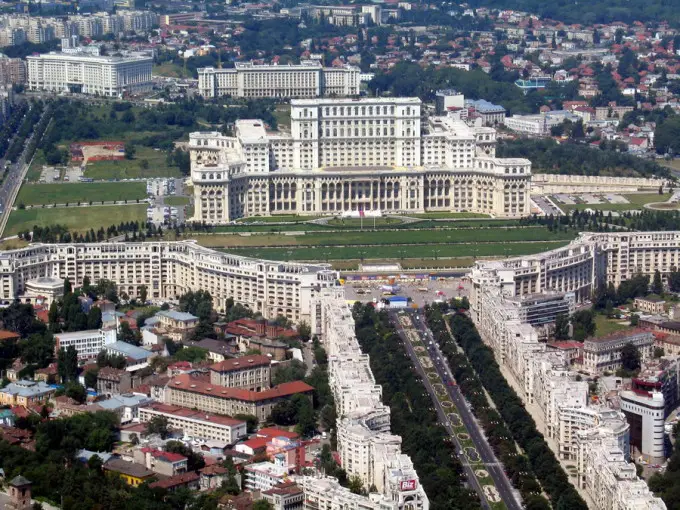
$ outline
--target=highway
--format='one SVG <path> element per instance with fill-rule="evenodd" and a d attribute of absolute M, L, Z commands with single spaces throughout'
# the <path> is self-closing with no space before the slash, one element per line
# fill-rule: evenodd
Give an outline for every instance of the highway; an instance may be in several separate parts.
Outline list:
<path fill-rule="evenodd" d="M 13 205 L 22 183 L 26 175 L 30 161 L 26 161 L 26 150 L 33 139 L 35 135 L 35 129 L 29 138 L 26 139 L 23 150 L 17 161 L 13 162 L 9 169 L 5 178 L 0 187 L 0 222 L 0 237 L 3 234 Z M 37 126 L 42 118 L 35 124 Z"/>
<path fill-rule="evenodd" d="M 493 481 L 501 499 L 509 510 L 522 510 L 522 505 L 518 502 L 519 496 L 505 473 L 502 465 L 498 462 L 492 449 L 482 432 L 458 386 L 450 384 L 454 381 L 452 372 L 426 324 L 421 310 L 407 310 L 413 325 L 422 342 L 426 346 L 428 354 L 444 385 L 451 400 L 455 405 L 458 413 L 473 443 Z M 450 433 L 456 444 L 459 458 L 463 465 L 472 487 L 477 491 L 484 506 L 488 508 L 489 504 L 465 455 L 444 410 L 439 403 L 433 388 L 421 366 L 414 349 L 398 319 L 398 314 L 390 311 L 390 317 L 398 332 L 402 338 L 409 354 L 421 376 L 435 406 L 441 421 Z"/>

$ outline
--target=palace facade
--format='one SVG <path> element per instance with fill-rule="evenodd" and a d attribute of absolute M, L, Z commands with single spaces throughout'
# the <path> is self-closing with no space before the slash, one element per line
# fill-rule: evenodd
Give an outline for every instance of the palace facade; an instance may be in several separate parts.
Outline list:
<path fill-rule="evenodd" d="M 415 213 L 429 211 L 474 212 L 509 218 L 525 216 L 530 212 L 531 163 L 525 159 L 495 158 L 496 131 L 492 128 L 469 125 L 454 116 L 421 118 L 421 100 L 414 98 L 364 98 L 358 99 L 304 99 L 291 101 L 291 128 L 289 134 L 270 134 L 261 120 L 241 120 L 236 123 L 234 137 L 214 132 L 199 132 L 190 134 L 191 179 L 194 186 L 195 208 L 194 220 L 214 224 L 227 223 L 241 217 L 283 214 L 332 215 L 355 211 L 381 211 L 387 213 Z"/>

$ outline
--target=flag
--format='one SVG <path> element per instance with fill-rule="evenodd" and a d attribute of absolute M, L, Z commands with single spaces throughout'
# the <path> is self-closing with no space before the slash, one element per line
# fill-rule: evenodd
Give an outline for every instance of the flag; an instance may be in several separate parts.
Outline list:
<path fill-rule="evenodd" d="M 359 215 L 362 219 L 363 218 L 365 217 L 365 213 L 362 207 L 360 205 L 359 211 Z"/>

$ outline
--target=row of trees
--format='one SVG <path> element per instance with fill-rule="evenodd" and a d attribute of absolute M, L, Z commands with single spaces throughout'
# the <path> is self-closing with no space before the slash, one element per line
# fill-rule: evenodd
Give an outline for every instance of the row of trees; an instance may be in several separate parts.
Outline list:
<path fill-rule="evenodd" d="M 391 409 L 391 431 L 402 437 L 402 450 L 410 456 L 419 475 L 419 479 L 430 499 L 430 508 L 434 510 L 446 510 L 479 508 L 480 503 L 475 493 L 466 487 L 463 469 L 445 428 L 440 424 L 422 380 L 414 369 L 400 338 L 390 323 L 385 312 L 377 312 L 372 306 L 355 303 L 353 311 L 356 327 L 356 335 L 363 352 L 369 354 L 371 368 L 377 383 L 383 388 L 383 400 Z"/>
<path fill-rule="evenodd" d="M 534 420 L 524 407 L 522 400 L 509 385 L 503 376 L 490 348 L 484 345 L 471 318 L 457 312 L 450 320 L 450 327 L 457 343 L 463 350 L 467 359 L 477 375 L 484 388 L 489 394 L 513 438 L 526 454 L 529 465 L 538 479 L 544 491 L 550 499 L 553 508 L 561 510 L 587 510 L 587 505 L 569 482 L 567 476 L 542 435 L 537 429 Z M 458 366 L 453 365 L 455 378 L 461 382 L 467 377 Z M 541 505 L 536 508 L 547 508 Z M 539 501 L 532 497 L 532 501 Z"/>
<path fill-rule="evenodd" d="M 557 143 L 551 139 L 533 139 L 521 138 L 516 140 L 499 143 L 497 151 L 498 157 L 521 158 L 526 158 L 532 161 L 534 170 L 543 172 L 572 175 L 605 175 L 622 176 L 669 177 L 671 171 L 655 162 L 612 150 L 602 150 L 589 147 L 581 143 Z"/>
<path fill-rule="evenodd" d="M 143 241 L 145 238 L 160 237 L 164 234 L 162 227 L 156 227 L 153 223 L 149 223 L 136 221 L 131 221 L 118 224 L 111 225 L 105 229 L 101 227 L 95 232 L 93 228 L 84 233 L 80 232 L 69 232 L 67 227 L 59 224 L 55 224 L 44 226 L 34 225 L 31 231 L 20 231 L 18 234 L 19 238 L 35 242 L 50 243 L 79 243 L 102 242 L 114 237 L 123 236 L 127 239 L 131 239 Z"/>
<path fill-rule="evenodd" d="M 447 306 L 433 306 L 426 308 L 425 313 L 428 325 L 441 348 L 449 363 L 454 368 L 456 380 L 462 392 L 471 405 L 473 412 L 484 429 L 487 438 L 496 455 L 503 464 L 505 470 L 515 487 L 521 492 L 523 500 L 526 506 L 533 509 L 550 508 L 549 504 L 541 495 L 541 488 L 526 456 L 517 454 L 517 449 L 511 433 L 497 410 L 490 407 L 481 383 L 465 356 L 459 353 L 446 327 L 445 318 L 442 312 Z"/>

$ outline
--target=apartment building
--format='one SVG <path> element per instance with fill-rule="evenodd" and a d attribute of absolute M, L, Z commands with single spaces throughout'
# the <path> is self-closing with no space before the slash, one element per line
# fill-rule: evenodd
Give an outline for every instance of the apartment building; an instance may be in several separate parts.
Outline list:
<path fill-rule="evenodd" d="M 649 493 L 645 484 L 635 476 L 635 467 L 627 462 L 631 448 L 658 462 L 659 447 L 663 448 L 663 422 L 665 407 L 662 394 L 663 382 L 648 376 L 630 391 L 621 391 L 610 407 L 590 404 L 587 385 L 570 368 L 572 355 L 565 349 L 554 349 L 539 340 L 540 319 L 535 326 L 530 323 L 532 313 L 521 316 L 516 305 L 517 297 L 525 297 L 534 304 L 536 293 L 571 293 L 576 300 L 588 299 L 590 291 L 602 282 L 617 282 L 629 269 L 628 255 L 641 259 L 663 258 L 662 254 L 652 255 L 657 249 L 667 250 L 666 255 L 674 254 L 673 241 L 678 233 L 653 234 L 643 232 L 630 235 L 608 234 L 585 234 L 565 248 L 532 256 L 489 262 L 478 262 L 471 272 L 471 315 L 484 342 L 491 347 L 500 365 L 508 370 L 509 378 L 527 404 L 536 404 L 530 408 L 556 455 L 576 463 L 579 483 L 593 503 L 594 508 L 613 510 L 624 508 L 666 508 L 660 500 Z M 634 331 L 597 339 L 587 339 L 583 346 L 583 363 L 595 370 L 615 370 L 620 364 L 620 348 L 630 341 L 639 347 L 646 358 L 651 356 L 653 338 L 650 332 Z M 670 396 L 674 393 L 666 386 Z"/>
<path fill-rule="evenodd" d="M 193 219 L 210 223 L 226 223 L 243 216 L 286 214 L 338 214 L 348 211 L 418 212 L 429 211 L 461 211 L 491 213 L 499 217 L 519 217 L 529 214 L 530 162 L 524 159 L 495 158 L 496 131 L 488 127 L 473 127 L 451 117 L 432 117 L 421 124 L 421 101 L 416 98 L 364 98 L 360 99 L 303 99 L 291 101 L 291 131 L 289 135 L 267 133 L 262 120 L 241 120 L 236 123 L 235 136 L 230 137 L 214 132 L 191 133 L 189 145 L 196 208 Z"/>
<path fill-rule="evenodd" d="M 193 410 L 189 408 L 176 406 L 160 403 L 154 403 L 139 409 L 139 418 L 141 422 L 148 422 L 155 416 L 167 417 L 169 426 L 174 429 L 181 429 L 186 436 L 208 440 L 220 441 L 230 445 L 235 444 L 240 438 L 247 437 L 246 422 L 227 417 Z"/>
<path fill-rule="evenodd" d="M 258 64 L 251 62 L 237 62 L 234 68 L 217 68 L 210 67 L 198 69 L 198 89 L 201 96 L 208 98 L 225 96 L 247 98 L 313 98 L 327 96 L 347 97 L 359 95 L 360 71 L 358 67 L 347 65 L 340 67 L 324 67 L 319 61 L 303 61 L 299 64 L 280 65 Z"/>
<path fill-rule="evenodd" d="M 601 509 L 624 510 L 666 510 L 666 506 L 662 500 L 654 496 L 645 482 L 637 477 L 635 465 L 627 461 L 626 457 L 619 448 L 616 440 L 594 430 L 580 434 L 580 446 L 577 459 L 578 482 L 580 487 L 586 490 L 593 500 L 595 508 Z"/>
<path fill-rule="evenodd" d="M 212 384 L 255 391 L 261 391 L 271 386 L 271 361 L 269 357 L 264 355 L 248 355 L 238 358 L 225 360 L 215 364 L 210 367 L 210 381 Z"/>
<path fill-rule="evenodd" d="M 594 375 L 601 374 L 606 371 L 613 372 L 622 367 L 621 358 L 621 352 L 625 345 L 631 343 L 638 349 L 642 362 L 652 358 L 655 340 L 652 332 L 642 330 L 628 331 L 623 330 L 603 337 L 585 339 L 582 351 L 582 368 L 589 373 Z"/>
<path fill-rule="evenodd" d="M 651 314 L 660 314 L 664 313 L 665 309 L 666 302 L 661 298 L 657 296 L 650 296 L 646 297 L 639 297 L 634 299 L 634 308 L 643 312 Z"/>
<path fill-rule="evenodd" d="M 109 328 L 105 329 L 89 330 L 75 332 L 59 333 L 54 335 L 55 341 L 55 356 L 61 348 L 66 349 L 70 346 L 74 346 L 78 353 L 78 359 L 90 359 L 95 358 L 107 345 L 111 345 L 117 341 L 117 332 L 115 328 Z"/>
<path fill-rule="evenodd" d="M 665 459 L 664 429 L 665 421 L 665 403 L 663 393 L 655 391 L 646 391 L 634 383 L 630 390 L 624 390 L 619 392 L 620 407 L 630 425 L 630 443 L 645 460 L 650 463 L 662 463 Z"/>
<path fill-rule="evenodd" d="M 98 394 L 103 395 L 115 395 L 129 393 L 132 389 L 132 383 L 133 377 L 131 373 L 125 370 L 113 368 L 114 367 L 103 367 L 97 373 L 97 382 L 96 389 Z"/>
<path fill-rule="evenodd" d="M 342 289 L 329 289 L 322 292 L 314 301 L 312 319 L 312 331 L 321 338 L 329 357 L 329 383 L 335 398 L 339 418 L 337 428 L 338 449 L 343 467 L 349 476 L 358 476 L 366 487 L 373 485 L 381 496 L 377 498 L 358 500 L 338 499 L 333 505 L 343 502 L 343 506 L 324 506 L 328 500 L 316 501 L 320 508 L 385 508 L 423 510 L 429 509 L 429 500 L 419 483 L 418 476 L 409 457 L 401 453 L 401 438 L 390 433 L 390 409 L 381 402 L 381 388 L 376 385 L 366 356 L 361 352 L 354 331 L 354 323 L 351 313 L 344 300 Z M 311 488 L 309 493 L 305 489 L 305 498 L 310 500 Z"/>
<path fill-rule="evenodd" d="M 10 58 L 4 55 L 0 55 L 0 85 L 9 86 L 16 84 L 22 84 L 26 82 L 27 76 L 26 64 L 25 61 L 19 58 Z"/>
<path fill-rule="evenodd" d="M 274 406 L 279 402 L 287 399 L 295 394 L 311 395 L 313 388 L 305 383 L 300 381 L 285 383 L 259 392 L 235 388 L 231 388 L 213 384 L 209 378 L 187 374 L 182 374 L 171 379 L 168 383 L 165 393 L 165 403 L 230 416 L 238 414 L 249 414 L 257 416 L 259 420 L 264 421 L 269 417 Z"/>
<path fill-rule="evenodd" d="M 52 52 L 51 53 L 27 57 L 28 75 L 28 89 L 88 94 L 112 97 L 121 97 L 139 94 L 150 91 L 152 87 L 152 58 L 146 57 L 96 56 L 79 54 L 75 55 Z"/>
<path fill-rule="evenodd" d="M 295 322 L 310 320 L 310 306 L 312 297 L 322 288 L 337 285 L 338 274 L 325 264 L 308 264 L 267 261 L 228 254 L 201 247 L 190 241 L 173 242 L 70 244 L 34 244 L 29 247 L 0 253 L 0 300 L 8 303 L 23 295 L 28 281 L 43 276 L 52 276 L 62 280 L 68 277 L 74 286 L 81 286 L 86 275 L 94 285 L 103 278 L 118 283 L 118 292 L 125 292 L 131 296 L 139 296 L 141 287 L 147 287 L 149 299 L 169 300 L 175 299 L 190 290 L 207 290 L 213 297 L 214 308 L 218 311 L 225 311 L 227 299 L 231 298 L 268 318 L 283 315 Z"/>

